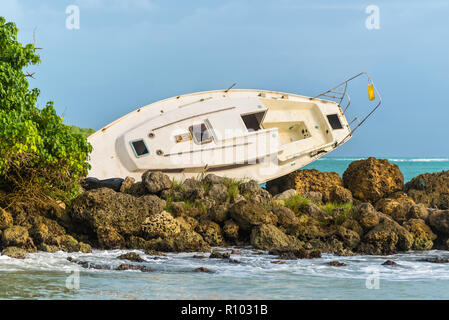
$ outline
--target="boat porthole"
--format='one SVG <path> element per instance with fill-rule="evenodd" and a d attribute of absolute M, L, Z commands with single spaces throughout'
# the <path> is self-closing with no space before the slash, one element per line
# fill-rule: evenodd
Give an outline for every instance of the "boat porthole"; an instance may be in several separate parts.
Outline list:
<path fill-rule="evenodd" d="M 155 134 L 153 133 L 149 133 L 148 137 L 150 138 L 154 138 Z"/>
<path fill-rule="evenodd" d="M 156 154 L 160 156 L 164 154 L 164 152 L 163 151 L 159 149 L 159 150 L 156 151 Z"/>

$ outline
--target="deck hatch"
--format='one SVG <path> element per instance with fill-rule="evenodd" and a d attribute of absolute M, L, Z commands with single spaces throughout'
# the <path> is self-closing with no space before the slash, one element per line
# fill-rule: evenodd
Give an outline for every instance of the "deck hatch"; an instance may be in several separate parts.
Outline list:
<path fill-rule="evenodd" d="M 213 138 L 212 134 L 209 131 L 207 127 L 204 123 L 200 123 L 202 124 L 198 124 L 190 126 L 189 129 L 195 143 L 198 144 L 203 144 L 211 142 Z"/>
<path fill-rule="evenodd" d="M 342 129 L 343 129 L 343 127 L 337 114 L 331 114 L 326 116 L 333 130 Z"/>
<path fill-rule="evenodd" d="M 262 112 L 253 113 L 244 115 L 241 115 L 241 117 L 246 126 L 249 131 L 255 131 L 260 130 L 260 127 L 265 115 L 266 111 L 262 111 Z"/>
<path fill-rule="evenodd" d="M 143 139 L 139 139 L 137 140 L 131 141 L 130 143 L 132 147 L 136 157 L 141 157 L 149 154 L 149 151 Z"/>

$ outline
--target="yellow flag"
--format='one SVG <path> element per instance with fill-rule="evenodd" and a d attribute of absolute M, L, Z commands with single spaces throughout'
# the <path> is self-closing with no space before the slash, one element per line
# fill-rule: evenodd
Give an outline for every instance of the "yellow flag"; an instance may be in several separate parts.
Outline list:
<path fill-rule="evenodd" d="M 369 84 L 371 85 L 368 85 L 368 92 L 369 100 L 371 101 L 375 99 L 374 89 L 374 85 L 373 84 Z"/>

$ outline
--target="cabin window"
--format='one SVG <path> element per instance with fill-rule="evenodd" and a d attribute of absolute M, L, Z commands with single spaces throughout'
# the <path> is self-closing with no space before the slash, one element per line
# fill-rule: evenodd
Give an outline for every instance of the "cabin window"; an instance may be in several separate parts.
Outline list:
<path fill-rule="evenodd" d="M 332 129 L 336 130 L 337 129 L 343 129 L 343 127 L 337 114 L 330 114 L 332 115 L 327 115 L 328 120 L 330 125 L 331 125 Z"/>
<path fill-rule="evenodd" d="M 136 157 L 139 157 L 144 156 L 149 154 L 149 151 L 143 139 L 138 139 L 140 140 L 135 140 L 131 142 L 131 145 L 132 147 Z"/>
<path fill-rule="evenodd" d="M 203 144 L 208 143 L 212 141 L 212 135 L 204 123 L 200 123 L 202 124 L 198 124 L 190 126 L 189 129 L 195 143 L 198 144 Z"/>
<path fill-rule="evenodd" d="M 249 132 L 250 131 L 257 131 L 261 129 L 261 127 L 260 126 L 263 120 L 265 113 L 265 111 L 261 112 L 251 114 L 241 115 L 243 121 Z"/>

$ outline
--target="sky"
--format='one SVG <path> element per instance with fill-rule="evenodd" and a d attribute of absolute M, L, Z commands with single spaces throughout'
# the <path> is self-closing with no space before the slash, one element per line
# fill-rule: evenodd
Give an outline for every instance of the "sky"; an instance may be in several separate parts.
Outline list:
<path fill-rule="evenodd" d="M 362 71 L 370 74 L 383 98 L 383 105 L 357 132 L 351 140 L 333 152 L 330 156 L 423 157 L 449 157 L 449 105 L 447 101 L 449 86 L 449 1 L 365 1 L 221 0 L 177 0 L 0 0 L 0 15 L 17 24 L 20 30 L 19 40 L 24 43 L 36 43 L 43 62 L 26 70 L 36 74 L 30 85 L 41 89 L 40 108 L 49 100 L 54 101 L 58 114 L 63 115 L 65 123 L 97 129 L 138 108 L 165 98 L 193 92 L 227 88 L 235 82 L 237 88 L 265 89 L 314 96 Z M 349 121 L 356 115 L 360 120 L 369 110 L 365 79 L 360 79 L 350 87 L 351 101 Z M 79 29 L 67 28 L 66 21 L 72 14 L 65 11 L 70 4 L 79 7 Z M 378 29 L 366 28 L 372 12 L 365 11 L 370 4 L 378 7 Z"/>

